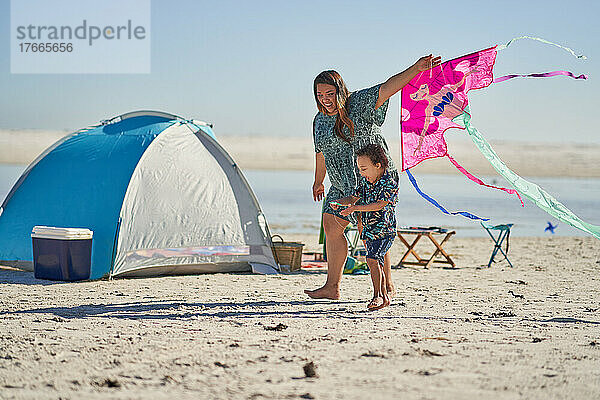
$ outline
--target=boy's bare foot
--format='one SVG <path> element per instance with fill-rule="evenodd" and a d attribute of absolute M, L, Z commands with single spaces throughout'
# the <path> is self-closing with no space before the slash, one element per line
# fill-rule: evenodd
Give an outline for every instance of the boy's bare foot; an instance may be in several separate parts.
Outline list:
<path fill-rule="evenodd" d="M 305 294 L 314 299 L 325 299 L 338 300 L 340 297 L 340 293 L 338 289 L 332 287 L 324 286 L 320 288 L 315 290 L 304 290 Z"/>
<path fill-rule="evenodd" d="M 389 301 L 386 302 L 385 298 L 381 296 L 375 296 L 368 305 L 367 308 L 369 311 L 373 311 L 378 310 L 385 307 L 389 305 Z"/>

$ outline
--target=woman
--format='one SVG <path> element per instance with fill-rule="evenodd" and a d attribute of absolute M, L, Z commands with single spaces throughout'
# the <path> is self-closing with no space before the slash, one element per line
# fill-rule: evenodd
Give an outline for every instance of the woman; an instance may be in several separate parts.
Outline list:
<path fill-rule="evenodd" d="M 406 70 L 393 76 L 383 83 L 357 92 L 349 93 L 343 80 L 337 72 L 332 70 L 322 72 L 315 78 L 313 88 L 318 111 L 313 122 L 313 136 L 316 156 L 315 179 L 312 189 L 314 201 L 323 200 L 324 192 L 323 181 L 327 172 L 331 185 L 323 210 L 323 225 L 326 236 L 326 247 L 328 266 L 327 280 L 324 286 L 315 290 L 304 290 L 312 298 L 340 299 L 339 287 L 348 249 L 347 242 L 343 233 L 349 222 L 358 223 L 353 215 L 342 216 L 339 209 L 335 210 L 328 203 L 350 195 L 357 183 L 358 172 L 355 163 L 355 152 L 372 143 L 379 144 L 385 149 L 389 164 L 388 169 L 393 178 L 398 182 L 398 172 L 390 156 L 387 144 L 381 133 L 380 128 L 384 123 L 389 98 L 400 90 L 419 73 L 440 64 L 441 58 L 430 55 L 421 58 Z M 387 290 L 392 297 L 396 293 L 391 278 L 391 260 L 388 252 L 384 260 L 384 272 L 387 284 Z"/>

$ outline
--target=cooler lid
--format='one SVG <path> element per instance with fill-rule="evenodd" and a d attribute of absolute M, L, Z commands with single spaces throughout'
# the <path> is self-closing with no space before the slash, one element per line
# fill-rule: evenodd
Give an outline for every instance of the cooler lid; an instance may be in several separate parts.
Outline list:
<path fill-rule="evenodd" d="M 55 227 L 39 226 L 35 226 L 32 231 L 31 236 L 33 238 L 58 239 L 61 240 L 73 240 L 92 239 L 93 235 L 93 231 L 86 228 L 71 228 Z"/>

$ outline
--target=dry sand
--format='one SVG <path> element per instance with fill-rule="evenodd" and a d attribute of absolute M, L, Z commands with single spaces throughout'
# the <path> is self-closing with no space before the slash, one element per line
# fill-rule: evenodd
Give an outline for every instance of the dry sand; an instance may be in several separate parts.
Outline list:
<path fill-rule="evenodd" d="M 38 281 L 29 273 L 0 268 L 0 399 L 158 398 L 263 399 L 469 399 L 600 399 L 600 242 L 592 238 L 512 238 L 510 256 L 514 269 L 503 262 L 484 269 L 493 244 L 488 238 L 452 238 L 446 246 L 460 268 L 405 268 L 392 271 L 399 293 L 392 306 L 371 314 L 364 309 L 371 292 L 369 276 L 343 276 L 341 301 L 311 301 L 301 291 L 324 283 L 324 270 L 309 270 L 278 276 L 226 274 L 70 283 Z M 306 241 L 308 250 L 319 249 L 314 236 L 290 235 L 285 239 Z M 304 366 L 313 361 L 317 377 L 305 377 Z M 398 260 L 403 251 L 398 240 L 392 248 L 392 260 Z"/>
<path fill-rule="evenodd" d="M 563 143 L 559 144 L 537 143 L 493 142 L 492 146 L 509 167 L 522 176 L 531 176 L 600 177 L 600 145 Z M 222 136 L 218 140 L 236 161 L 242 169 L 271 169 L 314 170 L 314 152 L 311 137 Z M 28 164 L 36 158 L 42 151 L 68 133 L 67 131 L 19 130 L 0 130 L 0 163 Z M 484 176 L 497 174 L 473 143 L 462 137 L 455 135 L 447 135 L 450 151 L 454 158 L 472 173 Z M 460 173 L 445 158 L 428 161 L 414 168 L 413 172 L 422 173 L 455 174 Z M 398 140 L 388 139 L 392 156 L 398 163 L 400 151 Z"/>

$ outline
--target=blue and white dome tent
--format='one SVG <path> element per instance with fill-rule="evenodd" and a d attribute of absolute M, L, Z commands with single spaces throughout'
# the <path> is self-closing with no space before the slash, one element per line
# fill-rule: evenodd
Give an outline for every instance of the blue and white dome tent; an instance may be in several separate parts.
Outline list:
<path fill-rule="evenodd" d="M 247 271 L 274 273 L 278 267 L 273 257 L 268 226 L 257 200 L 246 180 L 234 161 L 218 143 L 210 126 L 204 122 L 184 119 L 175 115 L 153 111 L 138 111 L 121 115 L 67 136 L 50 147 L 28 167 L 9 193 L 0 208 L 0 265 L 12 265 L 32 270 L 32 228 L 37 225 L 63 227 L 88 228 L 94 231 L 92 252 L 91 279 L 113 276 L 150 276 L 204 272 Z"/>

